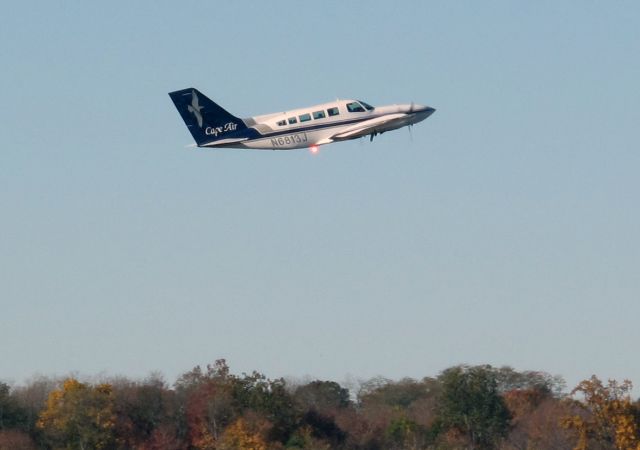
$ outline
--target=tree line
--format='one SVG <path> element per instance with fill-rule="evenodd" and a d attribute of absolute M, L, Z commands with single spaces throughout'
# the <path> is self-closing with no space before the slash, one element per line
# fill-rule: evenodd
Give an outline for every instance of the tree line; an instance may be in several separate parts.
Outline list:
<path fill-rule="evenodd" d="M 65 449 L 207 450 L 354 449 L 500 449 L 509 450 L 554 449 L 598 450 L 611 449 L 640 450 L 640 402 L 631 400 L 631 382 L 605 381 L 593 376 L 566 393 L 563 378 L 538 371 L 520 372 L 508 367 L 495 368 L 488 365 L 450 367 L 436 376 L 418 380 L 407 378 L 398 381 L 376 378 L 362 382 L 352 392 L 334 381 L 287 382 L 283 379 L 270 379 L 258 372 L 234 375 L 223 359 L 205 368 L 197 367 L 183 374 L 170 386 L 158 374 L 141 381 L 118 377 L 102 383 L 83 382 L 73 378 L 58 380 L 42 377 L 16 388 L 0 382 L 0 450 Z"/>

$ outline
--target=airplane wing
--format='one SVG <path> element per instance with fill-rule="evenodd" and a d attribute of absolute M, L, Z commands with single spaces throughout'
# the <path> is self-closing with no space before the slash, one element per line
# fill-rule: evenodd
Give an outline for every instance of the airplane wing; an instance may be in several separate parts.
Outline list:
<path fill-rule="evenodd" d="M 384 131 L 390 127 L 393 128 L 394 123 L 398 123 L 398 127 L 405 125 L 404 121 L 408 116 L 408 114 L 402 113 L 396 113 L 373 118 L 356 124 L 352 126 L 342 130 L 337 134 L 330 137 L 331 141 L 341 140 L 364 136 L 376 132 Z"/>

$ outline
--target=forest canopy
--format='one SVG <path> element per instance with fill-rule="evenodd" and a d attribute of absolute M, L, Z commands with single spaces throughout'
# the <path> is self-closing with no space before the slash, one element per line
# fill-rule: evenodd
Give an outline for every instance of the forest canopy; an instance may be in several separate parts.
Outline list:
<path fill-rule="evenodd" d="M 182 374 L 171 386 L 157 373 L 141 381 L 120 377 L 93 383 L 74 378 L 58 379 L 39 377 L 19 387 L 0 382 L 0 449 L 141 449 L 213 449 L 459 449 L 639 449 L 640 403 L 631 399 L 631 381 L 601 380 L 595 376 L 583 381 L 567 394 L 563 378 L 539 371 L 517 371 L 509 367 L 496 368 L 488 365 L 450 367 L 434 377 L 394 380 L 379 377 L 363 381 L 349 389 L 330 379 L 301 382 L 270 379 L 260 372 L 233 374 L 224 359 L 202 368 L 198 366 Z"/>

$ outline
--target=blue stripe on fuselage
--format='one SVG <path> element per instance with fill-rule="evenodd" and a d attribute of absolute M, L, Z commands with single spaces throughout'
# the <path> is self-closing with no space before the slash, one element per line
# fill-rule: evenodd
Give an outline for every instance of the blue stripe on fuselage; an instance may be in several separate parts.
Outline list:
<path fill-rule="evenodd" d="M 276 137 L 282 135 L 300 132 L 306 132 L 313 131 L 325 128 L 332 128 L 330 127 L 349 125 L 353 124 L 381 116 L 379 115 L 369 115 L 369 116 L 360 118 L 344 120 L 343 121 L 314 124 L 308 126 L 278 130 L 260 136 L 267 138 Z"/>
<path fill-rule="evenodd" d="M 245 143 L 257 140 L 268 139 L 280 136 L 303 132 L 308 132 L 326 128 L 350 125 L 354 124 L 382 116 L 383 114 L 374 114 L 364 117 L 344 120 L 337 122 L 333 122 L 314 124 L 302 127 L 288 128 L 263 134 L 261 133 L 253 127 L 242 130 L 238 133 L 234 133 L 224 136 L 224 138 L 242 138 L 247 136 L 248 140 L 242 142 Z M 203 146 L 217 142 L 213 140 L 207 143 L 201 145 Z"/>

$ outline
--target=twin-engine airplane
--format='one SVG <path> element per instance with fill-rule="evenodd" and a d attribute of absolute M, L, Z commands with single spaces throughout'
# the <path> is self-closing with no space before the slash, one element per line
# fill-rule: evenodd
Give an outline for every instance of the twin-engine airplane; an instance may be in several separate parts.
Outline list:
<path fill-rule="evenodd" d="M 192 135 L 198 147 L 217 148 L 241 148 L 283 150 L 309 147 L 314 153 L 320 145 L 363 137 L 369 135 L 372 141 L 377 134 L 415 124 L 429 117 L 436 109 L 412 103 L 408 104 L 375 107 L 358 100 L 342 100 L 289 111 L 258 116 L 242 119 L 234 116 L 194 88 L 189 88 L 169 93 L 170 96 Z"/>

